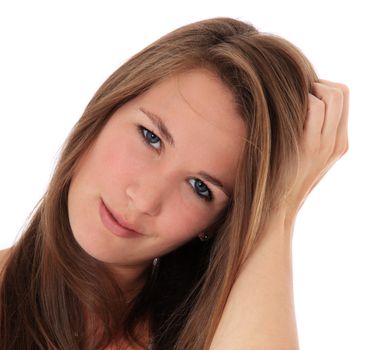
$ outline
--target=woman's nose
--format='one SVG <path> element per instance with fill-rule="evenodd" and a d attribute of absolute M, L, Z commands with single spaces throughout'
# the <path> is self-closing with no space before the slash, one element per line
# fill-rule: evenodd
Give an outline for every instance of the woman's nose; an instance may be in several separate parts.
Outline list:
<path fill-rule="evenodd" d="M 135 182 L 130 184 L 126 189 L 126 193 L 128 197 L 128 204 L 131 210 L 135 210 L 143 214 L 147 214 L 151 216 L 155 216 L 160 212 L 163 200 L 165 193 L 165 184 L 155 176 L 143 176 Z"/>

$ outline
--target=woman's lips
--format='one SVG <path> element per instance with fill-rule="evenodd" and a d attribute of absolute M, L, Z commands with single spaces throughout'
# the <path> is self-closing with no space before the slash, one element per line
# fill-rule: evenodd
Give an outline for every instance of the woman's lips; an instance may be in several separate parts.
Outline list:
<path fill-rule="evenodd" d="M 103 201 L 102 199 L 100 202 L 100 208 L 99 208 L 101 220 L 105 227 L 111 232 L 117 236 L 121 237 L 132 238 L 142 236 L 142 234 L 138 232 L 134 231 L 122 226 L 114 217 Z"/>

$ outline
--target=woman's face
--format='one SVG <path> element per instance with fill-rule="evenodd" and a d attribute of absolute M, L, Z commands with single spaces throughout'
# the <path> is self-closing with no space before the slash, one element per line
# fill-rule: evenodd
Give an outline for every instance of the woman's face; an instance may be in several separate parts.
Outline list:
<path fill-rule="evenodd" d="M 153 259 L 171 251 L 197 236 L 211 224 L 229 200 L 227 193 L 232 193 L 237 162 L 245 133 L 245 126 L 237 112 L 230 92 L 217 76 L 207 70 L 195 69 L 163 80 L 144 93 L 120 107 L 111 117 L 89 150 L 80 161 L 72 179 L 68 199 L 68 208 L 71 227 L 76 240 L 85 251 L 100 261 L 130 269 L 147 267 Z M 108 212 L 108 208 L 142 235 L 132 235 L 114 223 Z M 210 177 L 216 179 L 221 185 L 211 181 Z"/>

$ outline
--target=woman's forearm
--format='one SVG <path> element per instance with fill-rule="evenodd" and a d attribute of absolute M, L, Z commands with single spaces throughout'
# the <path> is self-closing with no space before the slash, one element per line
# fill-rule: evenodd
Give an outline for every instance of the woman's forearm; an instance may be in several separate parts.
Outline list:
<path fill-rule="evenodd" d="M 225 349 L 238 350 L 291 350 L 298 349 L 298 341 L 294 305 L 292 274 L 292 233 L 295 216 L 307 196 L 335 162 L 348 151 L 348 135 L 347 131 L 349 98 L 349 89 L 345 85 L 324 80 L 312 84 L 312 93 L 308 93 L 308 108 L 303 127 L 303 134 L 300 141 L 297 169 L 297 175 L 294 181 L 288 181 L 285 195 L 279 203 L 279 209 L 267 223 L 262 239 L 250 257 L 244 264 L 232 288 L 221 319 L 211 344 L 210 350 L 221 350 Z"/>
<path fill-rule="evenodd" d="M 240 350 L 271 350 L 298 349 L 298 341 L 294 307 L 292 272 L 292 233 L 294 221 L 286 220 L 284 213 L 281 209 L 270 220 L 265 228 L 263 237 L 256 249 L 243 266 L 239 275 L 232 288 L 221 319 L 209 350 L 221 350 L 225 349 Z"/>

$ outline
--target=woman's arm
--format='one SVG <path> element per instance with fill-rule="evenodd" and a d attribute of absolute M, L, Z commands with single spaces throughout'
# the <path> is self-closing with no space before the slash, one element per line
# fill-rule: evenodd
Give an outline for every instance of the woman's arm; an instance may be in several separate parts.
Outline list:
<path fill-rule="evenodd" d="M 281 211 L 273 216 L 268 223 L 263 236 L 257 248 L 244 265 L 230 293 L 225 309 L 211 345 L 210 350 L 221 350 L 225 349 L 240 350 L 264 350 L 298 349 L 298 341 L 293 301 L 291 238 L 292 224 L 285 222 L 285 213 Z"/>
<path fill-rule="evenodd" d="M 292 272 L 292 233 L 296 215 L 307 196 L 336 160 L 340 158 L 348 149 L 347 127 L 348 107 L 348 90 L 346 86 L 326 81 L 314 84 L 313 95 L 309 94 L 309 108 L 304 127 L 304 132 L 301 144 L 301 154 L 297 177 L 288 192 L 288 196 L 279 204 L 265 226 L 261 241 L 253 253 L 243 265 L 240 273 L 232 288 L 221 319 L 211 344 L 210 350 L 221 350 L 225 349 L 238 350 L 270 350 L 299 349 L 294 307 Z"/>

